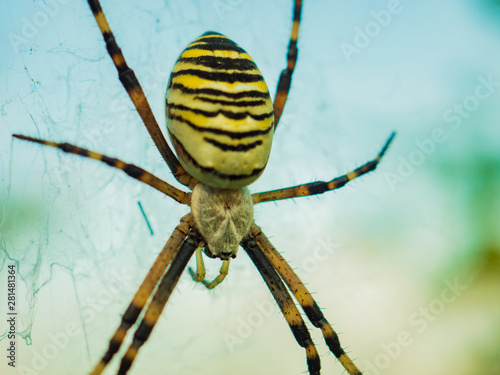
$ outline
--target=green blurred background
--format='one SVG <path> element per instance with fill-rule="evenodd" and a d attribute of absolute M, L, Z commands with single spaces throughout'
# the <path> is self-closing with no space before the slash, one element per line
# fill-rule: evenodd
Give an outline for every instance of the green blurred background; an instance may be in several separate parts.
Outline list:
<path fill-rule="evenodd" d="M 342 2 L 305 0 L 299 42 L 299 58 L 291 91 L 266 172 L 250 189 L 255 192 L 335 177 L 373 159 L 393 129 L 399 133 L 377 171 L 336 192 L 317 197 L 262 204 L 255 207 L 255 219 L 309 287 L 346 348 L 367 375 L 415 374 L 500 375 L 500 2 L 491 0 L 419 1 L 406 0 Z M 1 300 L 6 301 L 6 265 L 14 263 L 18 268 L 18 370 L 26 373 L 49 374 L 85 373 L 103 352 L 132 295 L 186 208 L 101 164 L 12 139 L 12 132 L 69 142 L 132 162 L 175 184 L 122 89 L 87 4 L 82 1 L 5 1 L 0 4 L 0 220 Z M 167 374 L 300 374 L 306 371 L 305 357 L 248 257 L 240 251 L 224 284 L 209 293 L 184 274 L 152 337 L 142 349 L 132 373 Z M 160 124 L 164 126 L 164 92 L 169 73 L 182 48 L 208 29 L 222 32 L 246 49 L 259 66 L 273 94 L 285 57 L 291 23 L 292 5 L 290 0 L 150 1 L 142 2 L 107 0 L 102 4 L 125 56 L 138 75 Z M 328 351 L 317 329 L 312 334 L 322 356 L 323 374 L 343 374 L 343 368 Z M 210 276 L 216 276 L 220 261 L 206 261 Z M 3 357 L 0 361 L 1 374 L 14 374 Z M 152 236 L 138 205 L 140 201 L 153 231 Z M 0 336 L 6 330 L 6 319 L 0 318 Z"/>

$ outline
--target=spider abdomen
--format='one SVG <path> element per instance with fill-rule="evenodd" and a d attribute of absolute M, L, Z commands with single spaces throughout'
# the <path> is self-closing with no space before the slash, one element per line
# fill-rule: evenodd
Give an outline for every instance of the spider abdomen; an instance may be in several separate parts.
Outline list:
<path fill-rule="evenodd" d="M 198 183 L 193 190 L 191 200 L 191 208 L 196 226 L 206 242 L 205 252 L 209 257 L 216 257 L 225 260 L 236 256 L 240 241 L 248 234 L 251 225 L 253 221 L 253 204 L 251 195 L 248 188 L 236 189 L 221 189 L 211 187 L 202 183 Z"/>
<path fill-rule="evenodd" d="M 274 129 L 274 121 L 273 106 L 266 83 L 256 65 L 249 55 L 235 43 L 223 35 L 212 32 L 207 32 L 193 42 L 182 52 L 173 69 L 168 86 L 166 100 L 167 125 L 170 136 L 181 163 L 188 173 L 202 182 L 213 187 L 235 189 L 248 185 L 257 179 L 263 171 L 269 157 Z"/>

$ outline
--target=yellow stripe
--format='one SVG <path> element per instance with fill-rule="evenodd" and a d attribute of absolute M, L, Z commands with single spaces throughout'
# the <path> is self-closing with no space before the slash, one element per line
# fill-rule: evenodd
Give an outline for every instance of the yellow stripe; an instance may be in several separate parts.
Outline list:
<path fill-rule="evenodd" d="M 319 355 L 315 346 L 312 342 L 305 348 L 307 358 L 312 359 L 319 358 Z"/>
<path fill-rule="evenodd" d="M 147 100 L 142 91 L 139 87 L 133 86 L 135 87 L 129 88 L 127 90 L 131 99 L 136 106 L 136 107 L 139 111 L 144 104 L 147 104 L 146 100 Z"/>
<path fill-rule="evenodd" d="M 295 41 L 298 39 L 299 26 L 300 22 L 299 21 L 295 21 L 293 22 L 291 38 L 294 42 Z"/>
<path fill-rule="evenodd" d="M 138 348 L 134 345 L 132 344 L 127 350 L 123 358 L 123 359 L 127 359 L 129 362 L 133 362 L 138 352 Z"/>
<path fill-rule="evenodd" d="M 296 306 L 291 304 L 291 299 L 290 301 L 286 301 L 284 302 L 282 307 L 283 309 L 283 313 L 287 322 L 290 326 L 303 326 L 304 322 Z"/>
<path fill-rule="evenodd" d="M 121 326 L 116 330 L 116 331 L 114 335 L 112 336 L 111 341 L 113 342 L 121 345 L 121 344 L 125 338 L 128 331 Z"/>
<path fill-rule="evenodd" d="M 111 57 L 112 59 L 117 68 L 123 68 L 126 64 L 123 54 L 119 53 L 115 53 L 111 55 Z"/>
<path fill-rule="evenodd" d="M 102 374 L 102 373 L 106 366 L 106 365 L 102 360 L 100 361 L 99 361 L 89 374 L 90 375 L 98 375 Z"/>
<path fill-rule="evenodd" d="M 191 50 L 186 50 L 182 53 L 180 57 L 185 58 L 197 57 L 204 56 L 210 56 L 226 58 L 244 58 L 252 60 L 250 56 L 246 53 L 240 53 L 236 51 L 218 50 L 212 50 L 190 49 Z"/>
<path fill-rule="evenodd" d="M 220 34 L 211 34 L 207 35 L 203 35 L 196 39 L 197 40 L 201 40 L 207 38 L 215 38 L 228 39 L 228 40 L 230 39 L 225 36 Z"/>
<path fill-rule="evenodd" d="M 338 359 L 339 361 L 344 367 L 350 375 L 362 375 L 361 371 L 358 368 L 353 362 L 347 354 L 342 354 Z"/>
<path fill-rule="evenodd" d="M 102 33 L 109 33 L 112 31 L 111 30 L 103 12 L 102 11 L 94 15 L 95 19 Z"/>
<path fill-rule="evenodd" d="M 357 177 L 358 175 L 358 173 L 353 172 L 349 172 L 346 176 L 348 180 L 351 180 Z"/>
<path fill-rule="evenodd" d="M 95 160 L 101 161 L 103 157 L 103 155 L 99 153 L 93 151 L 89 151 L 88 153 L 88 157 Z M 117 168 L 122 169 L 124 168 L 117 167 Z"/>
<path fill-rule="evenodd" d="M 115 167 L 119 169 L 123 169 L 122 170 L 126 167 L 126 163 L 122 162 L 124 161 L 119 160 L 115 163 Z"/>

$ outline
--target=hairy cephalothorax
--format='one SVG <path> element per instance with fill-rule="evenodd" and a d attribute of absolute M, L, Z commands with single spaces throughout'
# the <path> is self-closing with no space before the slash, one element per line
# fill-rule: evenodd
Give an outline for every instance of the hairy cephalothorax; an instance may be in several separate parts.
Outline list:
<path fill-rule="evenodd" d="M 199 182 L 193 190 L 191 198 L 191 208 L 195 223 L 200 233 L 206 242 L 204 251 L 207 256 L 224 260 L 235 258 L 241 241 L 248 232 L 253 221 L 253 203 L 251 195 L 248 188 L 236 189 L 222 189 L 209 186 Z"/>

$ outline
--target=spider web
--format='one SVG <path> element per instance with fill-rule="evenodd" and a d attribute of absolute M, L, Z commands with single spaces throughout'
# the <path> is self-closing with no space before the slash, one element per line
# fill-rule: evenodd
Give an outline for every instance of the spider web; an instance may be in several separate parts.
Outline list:
<path fill-rule="evenodd" d="M 67 368 L 85 368 L 102 354 L 114 326 L 159 250 L 186 209 L 161 196 L 122 174 L 98 163 L 28 143 L 10 140 L 13 132 L 61 142 L 68 142 L 137 164 L 172 182 L 173 178 L 146 133 L 117 78 L 87 3 L 56 2 L 19 4 L 15 7 L 5 5 L 10 25 L 7 29 L 10 42 L 2 48 L 8 52 L 1 99 L 2 195 L 0 254 L 2 265 L 16 264 L 18 272 L 18 360 L 21 371 L 56 374 L 67 373 Z M 105 10 L 114 9 L 109 17 L 115 30 L 115 34 L 130 64 L 136 71 L 160 123 L 164 125 L 163 113 L 165 85 L 175 59 L 188 42 L 206 30 L 222 30 L 219 23 L 227 22 L 235 31 L 237 22 L 230 15 L 239 8 L 250 4 L 224 1 L 200 7 L 194 3 L 175 5 L 153 2 L 142 8 L 109 2 L 103 5 Z M 183 278 L 176 293 L 177 303 L 194 307 L 215 297 L 193 289 L 191 282 Z M 159 344 L 174 347 L 172 356 L 191 346 L 196 331 L 183 340 L 172 324 L 183 315 L 173 312 L 169 326 L 169 335 Z M 185 368 L 187 357 L 176 364 L 186 374 L 197 369 Z M 201 27 L 204 12 L 210 14 L 209 23 Z M 209 327 L 211 315 L 199 323 Z M 199 345 L 210 346 L 210 342 L 197 338 Z M 183 291 L 194 292 L 194 296 L 183 298 Z M 159 358 L 156 349 L 149 358 Z M 233 38 L 241 40 L 244 30 Z M 260 282 L 256 273 L 251 271 L 254 279 Z M 245 48 L 258 49 L 250 43 Z M 145 218 L 153 230 L 152 237 Z M 200 301 L 193 306 L 193 297 Z M 263 290 L 265 300 L 271 299 Z"/>

